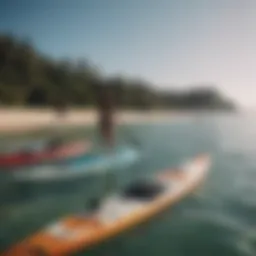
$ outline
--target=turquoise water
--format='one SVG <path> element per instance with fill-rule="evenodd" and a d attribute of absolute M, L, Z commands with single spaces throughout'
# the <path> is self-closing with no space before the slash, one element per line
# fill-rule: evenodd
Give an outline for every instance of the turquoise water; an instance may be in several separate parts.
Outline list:
<path fill-rule="evenodd" d="M 44 225 L 70 213 L 85 210 L 87 199 L 97 196 L 102 197 L 107 190 L 120 189 L 130 181 L 141 176 L 148 176 L 168 167 L 176 164 L 198 153 L 206 151 L 212 154 L 213 164 L 211 171 L 205 183 L 198 191 L 181 202 L 150 221 L 124 233 L 117 237 L 87 251 L 82 251 L 74 255 L 85 255 L 96 256 L 103 255 L 120 256 L 137 255 L 160 256 L 164 255 L 181 256 L 193 255 L 198 256 L 213 256 L 217 255 L 230 256 L 250 256 L 256 255 L 256 122 L 253 117 L 239 116 L 193 117 L 168 123 L 134 125 L 127 128 L 120 128 L 118 138 L 124 140 L 134 136 L 141 143 L 144 154 L 141 160 L 130 168 L 120 171 L 116 171 L 116 185 L 111 188 L 105 186 L 105 176 L 99 177 L 92 176 L 77 180 L 72 180 L 60 183 L 34 184 L 15 184 L 6 177 L 1 177 L 0 197 L 1 201 L 0 216 L 0 251 L 15 242 L 40 228 Z M 76 130 L 76 135 L 93 137 L 93 130 L 86 131 Z"/>

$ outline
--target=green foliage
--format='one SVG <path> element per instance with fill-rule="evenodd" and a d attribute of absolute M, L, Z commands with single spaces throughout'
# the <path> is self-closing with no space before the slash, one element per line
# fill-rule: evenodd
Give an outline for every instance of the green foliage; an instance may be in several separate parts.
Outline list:
<path fill-rule="evenodd" d="M 219 93 L 210 87 L 207 89 L 204 87 L 181 93 L 173 91 L 162 92 L 156 91 L 145 81 L 132 79 L 125 79 L 120 76 L 111 78 L 102 77 L 99 71 L 91 64 L 83 60 L 63 60 L 57 61 L 42 56 L 27 42 L 22 41 L 10 36 L 0 35 L 0 103 L 7 105 L 42 106 L 61 106 L 65 105 L 94 106 L 97 101 L 98 86 L 106 86 L 111 90 L 114 97 L 114 102 L 117 108 L 132 108 L 146 110 L 158 108 L 187 109 L 233 109 L 234 105 L 221 97 Z"/>

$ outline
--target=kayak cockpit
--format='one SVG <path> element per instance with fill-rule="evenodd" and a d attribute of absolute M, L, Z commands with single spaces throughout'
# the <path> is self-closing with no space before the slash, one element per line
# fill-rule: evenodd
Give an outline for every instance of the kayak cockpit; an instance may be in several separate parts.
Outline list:
<path fill-rule="evenodd" d="M 165 189 L 165 186 L 160 182 L 156 180 L 155 181 L 151 180 L 142 180 L 131 184 L 124 190 L 123 197 L 127 199 L 142 200 L 152 200 L 156 197 L 163 193 Z"/>
<path fill-rule="evenodd" d="M 144 181 L 139 181 L 132 183 L 123 191 L 121 195 L 113 195 L 109 197 L 105 200 L 103 202 L 100 206 L 96 214 L 97 218 L 101 223 L 108 224 L 114 223 L 119 220 L 130 215 L 138 210 L 142 209 L 156 199 L 156 197 L 160 196 L 166 192 L 166 187 L 163 183 L 156 181 L 146 180 L 142 180 Z"/>

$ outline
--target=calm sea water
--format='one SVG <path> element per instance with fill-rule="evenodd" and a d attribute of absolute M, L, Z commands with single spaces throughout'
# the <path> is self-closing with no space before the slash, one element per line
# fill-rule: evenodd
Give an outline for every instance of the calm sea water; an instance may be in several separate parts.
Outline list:
<path fill-rule="evenodd" d="M 88 251 L 82 251 L 75 255 L 106 256 L 129 256 L 133 255 L 162 256 L 168 255 L 177 256 L 221 256 L 251 256 L 256 255 L 256 122 L 253 117 L 245 116 L 222 116 L 200 117 L 193 117 L 167 123 L 135 125 L 119 129 L 118 138 L 123 141 L 136 138 L 141 143 L 143 150 L 143 158 L 128 170 L 115 170 L 118 183 L 114 189 L 120 189 L 130 181 L 142 176 L 149 176 L 167 167 L 172 166 L 198 153 L 207 151 L 212 154 L 213 164 L 210 174 L 202 187 L 198 191 L 181 202 L 150 221 L 124 233 Z M 66 215 L 83 210 L 88 199 L 95 196 L 102 197 L 106 192 L 104 185 L 105 177 L 96 177 L 92 176 L 77 180 L 71 180 L 65 183 L 29 184 L 16 184 L 5 177 L 1 175 L 0 196 L 0 251 L 46 224 Z M 81 129 L 70 132 L 69 136 L 86 136 L 95 139 L 93 128 L 87 131 Z"/>

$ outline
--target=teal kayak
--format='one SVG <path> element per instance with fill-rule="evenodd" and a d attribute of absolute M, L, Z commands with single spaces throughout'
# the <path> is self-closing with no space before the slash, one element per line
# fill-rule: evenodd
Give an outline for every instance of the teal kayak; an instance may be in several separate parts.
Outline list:
<path fill-rule="evenodd" d="M 74 178 L 79 177 L 90 174 L 100 174 L 108 171 L 111 169 L 124 168 L 129 166 L 134 163 L 139 159 L 141 154 L 138 149 L 132 147 L 125 146 L 119 147 L 114 150 L 97 153 L 88 154 L 81 157 L 53 165 L 41 165 L 17 170 L 11 174 L 15 180 L 20 181 L 47 181 L 60 180 Z"/>

